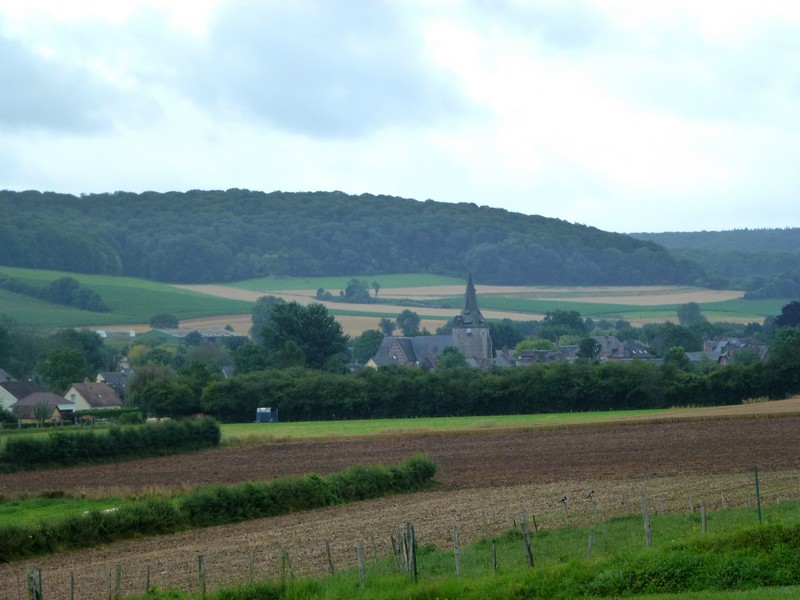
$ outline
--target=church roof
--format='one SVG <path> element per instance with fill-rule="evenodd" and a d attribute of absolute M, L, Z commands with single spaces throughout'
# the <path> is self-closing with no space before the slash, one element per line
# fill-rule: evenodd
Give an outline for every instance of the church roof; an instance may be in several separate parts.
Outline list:
<path fill-rule="evenodd" d="M 471 273 L 470 272 L 465 294 L 465 303 L 460 315 L 455 318 L 452 325 L 462 327 L 487 327 L 488 325 L 478 306 L 477 300 L 477 296 Z"/>

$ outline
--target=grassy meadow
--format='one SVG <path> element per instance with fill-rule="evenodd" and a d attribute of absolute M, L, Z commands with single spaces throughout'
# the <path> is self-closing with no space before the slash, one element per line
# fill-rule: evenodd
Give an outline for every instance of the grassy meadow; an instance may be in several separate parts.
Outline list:
<path fill-rule="evenodd" d="M 0 290 L 0 314 L 10 317 L 20 324 L 48 328 L 147 324 L 152 316 L 159 313 L 170 313 L 182 320 L 231 316 L 251 313 L 253 301 L 235 299 L 235 292 L 228 298 L 166 284 L 130 278 L 4 267 L 0 266 L 0 272 L 40 288 L 61 277 L 70 276 L 97 293 L 112 310 L 108 313 L 96 313 L 50 303 Z M 658 305 L 649 300 L 647 288 L 575 288 L 537 288 L 533 291 L 481 293 L 480 304 L 484 311 L 512 312 L 519 321 L 521 315 L 530 315 L 531 320 L 540 319 L 543 314 L 556 310 L 579 311 L 582 316 L 596 319 L 626 319 L 636 322 L 674 319 L 679 305 L 689 301 L 691 294 L 682 299 L 680 292 L 697 293 L 701 289 L 670 286 L 675 293 L 673 302 Z M 416 299 L 408 305 L 424 319 L 429 318 L 444 323 L 448 318 L 440 309 L 458 311 L 463 301 L 462 295 L 436 297 L 435 287 L 464 285 L 463 279 L 427 274 L 392 274 L 388 275 L 354 276 L 370 283 L 377 280 L 388 297 L 392 289 L 432 289 L 425 299 Z M 699 301 L 703 314 L 711 321 L 760 322 L 766 317 L 777 315 L 789 299 L 753 301 L 738 298 L 724 301 Z M 353 276 L 340 277 L 280 278 L 268 277 L 224 284 L 222 288 L 268 293 L 303 290 L 310 299 L 320 287 L 337 294 Z M 395 317 L 404 303 L 395 296 L 384 305 L 379 291 L 379 303 L 367 310 L 337 303 L 330 304 L 330 312 L 343 317 Z M 608 302 L 615 297 L 627 297 L 624 303 Z M 633 298 L 641 298 L 641 304 L 635 304 Z"/>
<path fill-rule="evenodd" d="M 458 417 L 383 419 L 348 421 L 323 421 L 225 424 L 221 426 L 223 444 L 261 443 L 265 441 L 286 440 L 300 440 L 306 438 L 349 437 L 384 435 L 400 435 L 412 433 L 427 433 L 469 431 L 513 428 L 518 429 L 553 426 L 577 426 L 608 421 L 618 422 L 631 417 L 650 417 L 667 416 L 678 409 L 657 409 L 601 412 Z"/>

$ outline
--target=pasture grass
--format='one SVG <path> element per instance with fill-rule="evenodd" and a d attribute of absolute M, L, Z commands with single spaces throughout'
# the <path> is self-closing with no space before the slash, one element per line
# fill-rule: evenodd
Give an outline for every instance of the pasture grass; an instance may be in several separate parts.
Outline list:
<path fill-rule="evenodd" d="M 8 525 L 21 525 L 73 515 L 79 515 L 91 510 L 100 511 L 118 506 L 123 498 L 111 496 L 97 499 L 67 496 L 57 492 L 47 494 L 31 498 L 19 499 L 12 499 L 0 502 L 0 527 Z"/>
<path fill-rule="evenodd" d="M 55 271 L 0 267 L 0 272 L 32 285 L 43 287 L 58 278 L 66 276 L 73 277 L 82 285 L 95 291 L 111 309 L 111 313 L 99 313 L 67 307 L 0 290 L 1 313 L 13 317 L 19 324 L 50 328 L 116 325 L 148 322 L 152 316 L 161 313 L 170 313 L 181 319 L 248 313 L 252 311 L 253 302 L 220 298 L 160 283 L 125 277 L 80 274 Z"/>
<path fill-rule="evenodd" d="M 560 426 L 589 424 L 612 420 L 616 422 L 631 417 L 653 417 L 667 415 L 679 409 L 648 409 L 594 412 L 511 415 L 413 418 L 336 421 L 281 422 L 273 423 L 235 423 L 222 425 L 222 444 L 260 443 L 272 441 L 326 437 L 365 436 L 486 430 L 513 428 L 520 429 L 548 426 Z"/>
<path fill-rule="evenodd" d="M 763 525 L 758 524 L 751 509 L 727 509 L 709 515 L 708 533 L 701 531 L 699 515 L 656 515 L 652 517 L 653 547 L 646 548 L 640 515 L 629 515 L 587 525 L 529 530 L 534 565 L 531 569 L 526 558 L 523 534 L 519 527 L 461 548 L 461 576 L 456 576 L 453 548 L 425 544 L 423 526 L 417 533 L 417 582 L 397 570 L 391 556 L 366 561 L 363 584 L 356 568 L 343 569 L 333 576 L 292 579 L 288 577 L 250 583 L 218 590 L 206 595 L 210 600 L 232 600 L 262 598 L 302 600 L 351 598 L 357 600 L 442 599 L 485 600 L 512 598 L 546 598 L 557 600 L 577 598 L 622 597 L 649 600 L 669 598 L 674 600 L 747 598 L 751 600 L 797 597 L 800 568 L 799 546 L 800 502 L 787 502 L 771 508 Z M 153 590 L 146 598 L 195 600 L 197 594 L 172 590 L 163 592 Z"/>
<path fill-rule="evenodd" d="M 583 318 L 590 317 L 596 320 L 603 318 L 643 319 L 660 319 L 675 318 L 681 304 L 639 305 L 574 301 L 516 297 L 505 297 L 486 295 L 480 297 L 480 309 L 540 314 L 558 310 L 579 312 Z M 710 321 L 740 320 L 746 317 L 759 322 L 765 318 L 781 313 L 781 308 L 789 301 L 785 299 L 759 300 L 738 299 L 700 304 L 702 314 Z M 459 306 L 459 302 L 464 302 L 462 297 L 447 297 L 436 300 L 429 300 L 423 303 L 431 307 L 448 306 Z M 562 298 L 567 294 L 561 293 Z"/>

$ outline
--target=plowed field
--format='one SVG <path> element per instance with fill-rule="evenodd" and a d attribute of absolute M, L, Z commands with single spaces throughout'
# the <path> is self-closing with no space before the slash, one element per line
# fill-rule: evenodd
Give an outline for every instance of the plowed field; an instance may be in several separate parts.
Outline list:
<path fill-rule="evenodd" d="M 657 510 L 686 510 L 702 497 L 713 511 L 715 506 L 745 505 L 754 498 L 753 466 L 760 468 L 765 503 L 800 497 L 800 447 L 797 443 L 800 416 L 784 415 L 600 425 L 524 431 L 485 431 L 294 442 L 217 449 L 194 454 L 112 465 L 0 476 L 0 491 L 5 494 L 54 490 L 93 493 L 117 490 L 168 489 L 212 483 L 232 483 L 314 471 L 323 474 L 355 464 L 398 462 L 415 452 L 426 452 L 439 466 L 440 488 L 425 492 L 176 535 L 123 542 L 93 550 L 47 556 L 35 562 L 45 573 L 45 597 L 68 597 L 70 572 L 74 574 L 78 598 L 106 598 L 118 563 L 121 567 L 123 592 L 142 591 L 149 567 L 153 586 L 197 588 L 197 555 L 206 555 L 209 588 L 245 579 L 251 567 L 255 576 L 278 576 L 281 548 L 288 548 L 294 573 L 323 572 L 328 568 L 323 545 L 329 539 L 337 565 L 354 564 L 359 541 L 369 549 L 374 538 L 378 553 L 388 553 L 388 538 L 408 520 L 414 521 L 421 544 L 447 545 L 453 523 L 458 523 L 462 543 L 508 528 L 519 514 L 535 515 L 545 527 L 563 524 L 564 512 L 559 500 L 567 494 L 573 523 L 589 517 L 588 490 L 594 491 L 593 507 L 605 516 L 636 511 L 640 491 L 646 490 Z M 0 565 L 0 598 L 17 598 L 25 564 Z"/>

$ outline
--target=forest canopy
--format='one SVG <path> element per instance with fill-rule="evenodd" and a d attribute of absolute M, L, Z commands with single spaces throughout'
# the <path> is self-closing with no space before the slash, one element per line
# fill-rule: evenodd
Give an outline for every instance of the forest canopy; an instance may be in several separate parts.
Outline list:
<path fill-rule="evenodd" d="M 635 285 L 691 283 L 700 276 L 690 260 L 677 260 L 658 244 L 556 219 L 511 213 L 502 209 L 364 194 L 355 197 L 341 192 L 269 193 L 233 189 L 225 191 L 147 192 L 139 194 L 120 192 L 76 196 L 56 193 L 0 191 L 0 211 L 5 216 L 0 226 L 0 265 L 89 273 L 123 275 L 171 283 L 223 282 L 266 276 L 308 276 L 424 272 L 463 277 L 468 271 L 485 284 Z"/>

